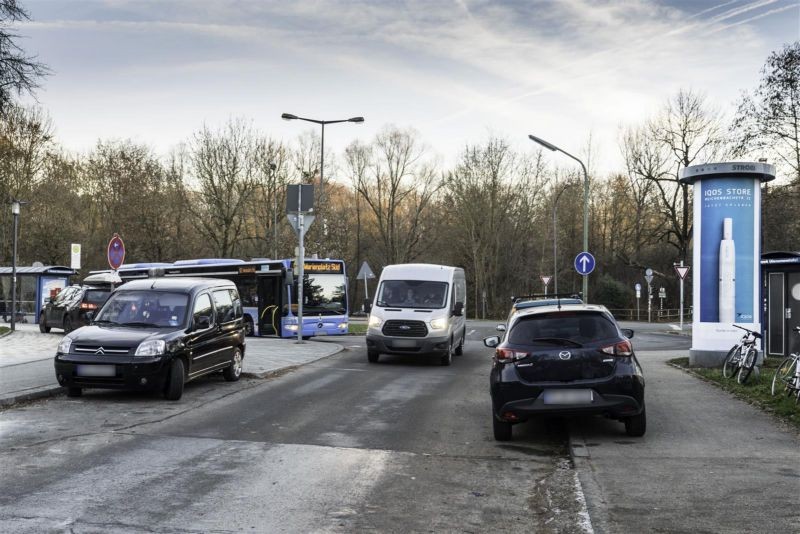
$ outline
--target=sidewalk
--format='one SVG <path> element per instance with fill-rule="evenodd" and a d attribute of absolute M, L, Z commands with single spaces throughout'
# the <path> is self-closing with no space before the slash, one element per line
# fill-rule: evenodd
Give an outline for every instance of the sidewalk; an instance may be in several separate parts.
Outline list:
<path fill-rule="evenodd" d="M 60 394 L 64 389 L 57 384 L 53 368 L 53 359 L 58 344 L 64 335 L 59 331 L 54 331 L 48 334 L 39 333 L 37 325 L 17 324 L 17 331 L 0 338 L 0 406 L 7 406 L 23 401 Z M 279 372 L 294 368 L 340 352 L 343 348 L 340 344 L 310 341 L 298 345 L 295 341 L 273 338 L 247 338 L 242 377 L 263 378 Z"/>

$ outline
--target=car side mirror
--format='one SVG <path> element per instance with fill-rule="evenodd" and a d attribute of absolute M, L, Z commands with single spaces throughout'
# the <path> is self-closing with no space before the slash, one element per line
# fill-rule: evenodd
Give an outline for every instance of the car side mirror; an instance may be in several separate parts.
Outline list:
<path fill-rule="evenodd" d="M 621 329 L 622 334 L 629 339 L 633 338 L 634 336 L 634 330 L 632 329 Z"/>
<path fill-rule="evenodd" d="M 506 331 L 506 327 L 505 324 L 499 324 L 496 326 L 496 330 L 500 332 L 504 332 Z"/>
<path fill-rule="evenodd" d="M 203 330 L 209 328 L 211 324 L 210 316 L 197 316 L 194 320 L 194 330 Z"/>
<path fill-rule="evenodd" d="M 456 316 L 463 316 L 464 306 L 463 302 L 456 302 L 453 313 Z"/>
<path fill-rule="evenodd" d="M 493 348 L 497 347 L 500 343 L 500 337 L 498 336 L 491 336 L 484 338 L 483 342 L 484 342 L 485 346 L 490 347 L 488 348 Z"/>

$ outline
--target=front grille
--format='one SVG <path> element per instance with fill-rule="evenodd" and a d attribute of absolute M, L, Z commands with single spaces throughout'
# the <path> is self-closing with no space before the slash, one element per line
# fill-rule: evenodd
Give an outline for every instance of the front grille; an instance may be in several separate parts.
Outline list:
<path fill-rule="evenodd" d="M 398 337 L 426 337 L 428 332 L 427 328 L 424 322 L 420 321 L 406 320 L 389 320 L 383 325 L 382 333 L 387 336 Z"/>
<path fill-rule="evenodd" d="M 127 347 L 109 347 L 97 345 L 78 345 L 74 347 L 73 352 L 80 354 L 92 354 L 125 355 L 129 354 L 131 349 Z"/>

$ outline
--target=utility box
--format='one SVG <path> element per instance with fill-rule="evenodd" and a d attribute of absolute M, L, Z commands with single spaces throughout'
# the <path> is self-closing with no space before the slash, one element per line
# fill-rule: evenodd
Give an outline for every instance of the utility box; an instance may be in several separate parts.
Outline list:
<path fill-rule="evenodd" d="M 768 252 L 761 256 L 763 306 L 762 310 L 765 338 L 765 351 L 768 356 L 779 358 L 787 356 L 791 353 L 800 351 L 800 334 L 795 332 L 795 328 L 800 326 L 800 252 Z"/>

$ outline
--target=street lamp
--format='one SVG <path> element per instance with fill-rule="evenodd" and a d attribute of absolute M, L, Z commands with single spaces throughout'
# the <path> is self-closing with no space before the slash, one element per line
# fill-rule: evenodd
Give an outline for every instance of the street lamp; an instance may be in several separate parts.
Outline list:
<path fill-rule="evenodd" d="M 11 312 L 11 320 L 10 327 L 12 331 L 15 331 L 17 306 L 17 289 L 16 291 L 17 279 L 16 273 L 17 267 L 17 246 L 18 220 L 20 212 L 20 206 L 23 204 L 27 204 L 27 202 L 16 199 L 12 199 L 11 203 L 13 219 L 13 241 L 12 264 L 12 268 L 11 291 L 12 295 Z"/>
<path fill-rule="evenodd" d="M 557 206 L 560 198 L 570 184 L 565 184 L 557 194 L 554 201 L 553 208 L 553 270 L 554 294 L 558 294 L 558 277 L 557 254 Z"/>
<path fill-rule="evenodd" d="M 273 255 L 272 259 L 277 259 L 278 257 L 277 249 L 278 245 L 277 216 L 277 187 L 275 173 L 277 166 L 273 161 L 268 163 L 272 191 L 273 203 Z"/>
<path fill-rule="evenodd" d="M 285 120 L 300 120 L 321 125 L 321 150 L 320 173 L 320 199 L 322 199 L 324 195 L 324 183 L 323 179 L 324 157 L 324 139 L 325 125 L 330 124 L 349 122 L 354 123 L 364 123 L 364 117 L 352 117 L 348 119 L 334 120 L 322 120 L 300 117 L 293 114 L 283 113 L 280 117 Z"/>
<path fill-rule="evenodd" d="M 527 136 L 533 141 L 552 151 L 559 151 L 578 162 L 581 166 L 584 176 L 584 196 L 583 219 L 583 252 L 588 252 L 588 221 L 589 185 L 588 174 L 585 166 L 581 160 L 565 151 L 548 142 L 533 135 Z M 588 303 L 588 275 L 583 276 L 582 292 L 584 301 Z"/>

